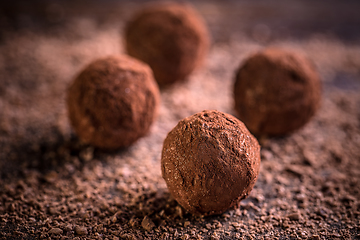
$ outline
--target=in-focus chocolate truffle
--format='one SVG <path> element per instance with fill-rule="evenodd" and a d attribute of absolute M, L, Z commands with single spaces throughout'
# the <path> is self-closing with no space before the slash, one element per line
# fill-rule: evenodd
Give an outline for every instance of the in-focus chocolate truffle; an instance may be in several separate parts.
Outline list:
<path fill-rule="evenodd" d="M 244 124 L 236 118 L 230 115 L 217 111 L 214 110 L 210 111 L 203 111 L 182 120 L 169 132 L 164 142 L 161 161 L 162 175 L 166 182 L 171 195 L 187 210 L 192 213 L 208 215 L 213 214 L 220 214 L 232 207 L 238 207 L 240 200 L 246 198 L 252 189 L 257 179 L 260 165 L 260 147 L 255 137 L 252 136 Z"/>
<path fill-rule="evenodd" d="M 68 90 L 67 99 L 67 104 L 70 121 L 78 136 L 85 142 L 97 147 L 105 149 L 115 149 L 128 146 L 147 133 L 156 116 L 160 97 L 158 87 L 153 77 L 151 69 L 145 64 L 131 57 L 125 56 L 111 56 L 97 60 L 89 64 L 75 79 Z"/>
<path fill-rule="evenodd" d="M 128 54 L 141 60 L 149 64 L 153 71 L 156 80 L 161 87 L 175 82 L 184 80 L 203 60 L 207 52 L 209 45 L 209 39 L 207 29 L 202 19 L 196 11 L 189 4 L 167 3 L 159 3 L 148 6 L 136 14 L 132 20 L 128 22 L 125 31 L 126 50 Z"/>
<path fill-rule="evenodd" d="M 286 134 L 298 129 L 308 122 L 319 107 L 321 98 L 321 81 L 313 63 L 308 59 L 299 53 L 273 48 L 268 48 L 249 57 L 237 71 L 234 88 L 235 107 L 240 118 L 254 135 L 266 135 L 273 136 Z"/>

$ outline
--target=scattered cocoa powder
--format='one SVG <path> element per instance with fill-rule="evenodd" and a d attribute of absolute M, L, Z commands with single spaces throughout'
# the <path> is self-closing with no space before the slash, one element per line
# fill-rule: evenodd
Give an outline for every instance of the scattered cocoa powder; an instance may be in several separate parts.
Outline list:
<path fill-rule="evenodd" d="M 249 132 L 243 123 L 234 117 L 228 114 L 213 110 L 212 111 L 206 110 L 181 120 L 173 130 L 171 130 L 164 141 L 161 160 L 162 174 L 173 197 L 187 210 L 192 213 L 201 214 L 220 214 L 232 207 L 238 207 L 239 202 L 248 196 L 254 185 L 258 176 L 260 165 L 260 147 L 257 141 Z"/>
<path fill-rule="evenodd" d="M 306 58 L 298 53 L 286 50 L 272 48 L 268 48 L 251 56 L 245 60 L 241 67 L 237 70 L 234 88 L 235 107 L 240 119 L 244 122 L 251 132 L 256 135 L 284 135 L 298 129 L 308 122 L 319 107 L 321 96 L 321 83 L 315 66 Z"/>
<path fill-rule="evenodd" d="M 191 5 L 187 4 L 171 3 L 158 3 L 149 6 L 136 13 L 132 20 L 127 23 L 125 33 L 126 49 L 129 55 L 136 57 L 149 64 L 153 70 L 155 78 L 161 87 L 178 81 L 183 81 L 196 67 L 202 63 L 209 47 L 209 36 L 205 25 L 200 16 Z"/>
<path fill-rule="evenodd" d="M 97 60 L 88 65 L 76 78 L 68 90 L 67 103 L 71 123 L 79 137 L 85 142 L 100 148 L 109 149 L 114 149 L 131 145 L 139 138 L 145 135 L 148 131 L 156 116 L 160 97 L 158 88 L 153 78 L 151 70 L 148 66 L 133 58 L 124 55 L 122 56 L 111 56 Z"/>

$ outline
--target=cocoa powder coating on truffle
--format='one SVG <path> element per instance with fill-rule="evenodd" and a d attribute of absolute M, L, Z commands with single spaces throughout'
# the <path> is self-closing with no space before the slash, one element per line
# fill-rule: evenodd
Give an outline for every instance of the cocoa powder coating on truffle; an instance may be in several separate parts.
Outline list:
<path fill-rule="evenodd" d="M 307 123 L 319 107 L 321 98 L 321 81 L 313 63 L 308 59 L 299 53 L 273 48 L 269 48 L 249 57 L 237 71 L 234 88 L 235 108 L 239 114 L 239 118 L 243 121 L 251 132 L 256 135 L 283 135 L 298 129 Z"/>
<path fill-rule="evenodd" d="M 88 65 L 75 79 L 68 90 L 67 99 L 67 104 L 70 121 L 79 138 L 85 142 L 100 148 L 109 149 L 115 149 L 128 146 L 147 133 L 156 116 L 159 103 L 159 89 L 153 77 L 151 69 L 145 64 L 129 56 L 112 56 L 97 60 Z"/>
<path fill-rule="evenodd" d="M 232 207 L 238 207 L 239 201 L 248 196 L 254 185 L 258 176 L 260 164 L 260 147 L 256 139 L 252 136 L 243 123 L 236 118 L 228 114 L 213 110 L 214 111 L 203 111 L 181 120 L 173 130 L 169 132 L 164 142 L 161 161 L 162 175 L 166 182 L 171 195 L 188 211 L 195 214 L 220 214 Z"/>
<path fill-rule="evenodd" d="M 189 4 L 167 3 L 159 3 L 148 6 L 134 16 L 132 20 L 127 23 L 125 31 L 126 50 L 128 54 L 141 60 L 149 64 L 153 71 L 156 80 L 161 87 L 175 82 L 184 80 L 203 60 L 209 47 L 209 39 L 207 29 L 201 17 Z"/>

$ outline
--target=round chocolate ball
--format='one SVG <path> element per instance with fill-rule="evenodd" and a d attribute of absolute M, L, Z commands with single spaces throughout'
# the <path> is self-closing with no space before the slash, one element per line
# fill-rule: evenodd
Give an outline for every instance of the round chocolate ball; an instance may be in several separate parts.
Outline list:
<path fill-rule="evenodd" d="M 162 175 L 166 182 L 171 195 L 177 200 L 180 205 L 193 214 L 201 214 L 205 215 L 220 214 L 232 207 L 238 207 L 240 201 L 248 196 L 254 185 L 258 176 L 260 164 L 260 147 L 255 137 L 253 137 L 242 122 L 233 116 L 217 111 L 214 110 L 210 111 L 203 111 L 182 120 L 169 132 L 164 142 L 161 161 Z"/>
<path fill-rule="evenodd" d="M 235 79 L 234 91 L 235 107 L 239 117 L 253 134 L 258 136 L 265 135 L 272 136 L 283 135 L 295 131 L 307 123 L 319 107 L 321 98 L 321 82 L 318 74 L 312 62 L 301 54 L 295 52 L 283 50 L 275 48 L 268 48 L 249 57 L 237 71 Z"/>
<path fill-rule="evenodd" d="M 159 3 L 157 4 L 148 6 L 136 14 L 131 21 L 127 23 L 125 30 L 126 49 L 128 54 L 141 60 L 149 64 L 153 71 L 156 80 L 161 87 L 175 82 L 184 80 L 203 60 L 209 47 L 209 39 L 207 29 L 203 21 L 197 12 L 189 4 L 169 3 Z"/>
<path fill-rule="evenodd" d="M 158 87 L 153 77 L 151 69 L 145 64 L 129 56 L 110 56 L 105 58 L 99 59 L 89 64 L 75 79 L 69 88 L 67 94 L 67 102 L 68 112 L 71 124 L 79 137 L 83 142 L 88 143 L 96 147 L 106 149 L 115 149 L 129 146 L 141 137 L 147 134 L 151 125 L 156 117 L 160 97 Z"/>

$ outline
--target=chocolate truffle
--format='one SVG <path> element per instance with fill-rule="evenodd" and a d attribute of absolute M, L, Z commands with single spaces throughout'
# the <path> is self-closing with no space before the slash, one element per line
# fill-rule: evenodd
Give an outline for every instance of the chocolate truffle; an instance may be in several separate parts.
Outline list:
<path fill-rule="evenodd" d="M 286 134 L 298 129 L 308 122 L 319 107 L 321 98 L 321 82 L 318 74 L 312 62 L 301 54 L 295 52 L 272 48 L 268 48 L 249 57 L 237 71 L 234 88 L 235 109 L 237 110 L 239 117 L 253 134 L 259 136 L 264 135 L 273 136 Z"/>
<path fill-rule="evenodd" d="M 151 69 L 145 64 L 129 56 L 111 56 L 97 60 L 89 64 L 75 79 L 69 88 L 67 94 L 67 104 L 70 121 L 75 131 L 81 140 L 94 146 L 105 149 L 115 149 L 128 146 L 147 133 L 156 116 L 159 103 L 159 89 L 153 77 Z"/>
<path fill-rule="evenodd" d="M 238 207 L 240 200 L 246 198 L 252 189 L 257 179 L 260 165 L 260 147 L 255 137 L 252 136 L 244 124 L 236 118 L 230 115 L 217 111 L 213 110 L 211 111 L 203 111 L 182 120 L 169 132 L 164 142 L 161 161 L 162 175 L 166 182 L 171 195 L 177 200 L 180 205 L 193 214 L 201 214 L 205 215 L 220 214 L 232 207 Z"/>
<path fill-rule="evenodd" d="M 196 11 L 189 4 L 167 3 L 159 3 L 154 5 L 150 5 L 139 12 L 128 23 L 125 29 L 125 33 L 126 49 L 128 54 L 141 60 L 149 64 L 153 71 L 156 80 L 161 87 L 175 82 L 184 80 L 203 60 L 207 52 L 209 45 L 209 39 L 207 29 L 203 21 Z"/>

